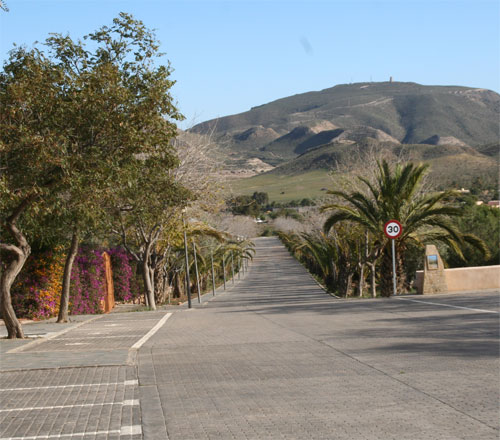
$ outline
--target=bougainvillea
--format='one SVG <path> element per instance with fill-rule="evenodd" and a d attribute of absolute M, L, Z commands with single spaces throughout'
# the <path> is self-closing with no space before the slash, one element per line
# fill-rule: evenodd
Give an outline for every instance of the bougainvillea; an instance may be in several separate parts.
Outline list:
<path fill-rule="evenodd" d="M 17 316 L 32 319 L 44 319 L 56 315 L 58 311 L 64 265 L 64 255 L 61 248 L 52 251 L 40 253 L 31 256 L 12 289 L 12 302 Z"/>
<path fill-rule="evenodd" d="M 135 273 L 135 263 L 132 257 L 121 247 L 115 247 L 107 251 L 111 258 L 113 278 L 115 300 L 119 301 L 128 302 L 134 301 L 138 299 L 140 295 L 140 289 L 138 288 Z"/>
<path fill-rule="evenodd" d="M 85 246 L 81 246 L 75 259 L 71 276 L 71 285 L 69 306 L 70 314 L 92 314 L 101 312 L 101 304 L 104 299 L 105 293 L 105 272 L 104 261 L 102 257 L 103 249 L 95 249 Z"/>
<path fill-rule="evenodd" d="M 60 248 L 53 251 L 33 254 L 29 259 L 12 290 L 12 300 L 14 308 L 18 317 L 33 319 L 45 319 L 57 315 L 62 287 L 62 282 L 65 259 L 64 249 Z M 82 245 L 79 250 L 73 265 L 69 303 L 69 310 L 71 315 L 101 313 L 101 305 L 105 295 L 105 269 L 102 254 L 104 250 Z M 116 247 L 106 251 L 111 257 L 115 297 L 117 301 L 129 302 L 137 300 L 142 292 L 136 276 L 136 266 L 131 256 L 122 247 Z"/>

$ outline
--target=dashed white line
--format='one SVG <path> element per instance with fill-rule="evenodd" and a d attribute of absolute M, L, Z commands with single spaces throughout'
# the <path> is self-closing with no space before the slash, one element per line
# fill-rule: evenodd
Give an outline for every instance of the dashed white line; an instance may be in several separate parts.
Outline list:
<path fill-rule="evenodd" d="M 138 385 L 138 380 L 127 380 L 123 382 L 112 382 L 98 383 L 80 384 L 58 385 L 49 386 L 33 387 L 14 388 L 10 388 L 0 389 L 0 391 L 29 391 L 33 390 L 54 389 L 68 388 L 81 387 L 108 386 L 120 385 L 129 386 L 134 386 Z"/>
<path fill-rule="evenodd" d="M 131 400 L 124 400 L 123 402 L 123 406 L 137 406 L 139 405 L 139 401 L 138 399 L 135 399 Z"/>
<path fill-rule="evenodd" d="M 108 435 L 112 434 L 127 435 L 142 435 L 142 429 L 141 425 L 132 425 L 130 426 L 124 426 L 119 430 L 96 431 L 90 432 L 83 432 L 63 434 L 62 433 L 58 434 L 38 435 L 34 436 L 12 437 L 0 438 L 0 440 L 31 440 L 46 439 L 61 438 L 82 437 L 89 436 Z"/>
<path fill-rule="evenodd" d="M 12 349 L 6 352 L 8 353 L 15 353 L 24 351 L 27 349 L 40 344 L 48 340 L 50 340 L 69 332 L 95 320 L 101 319 L 105 315 L 101 315 L 94 317 L 84 321 L 80 322 L 61 331 L 53 333 L 44 338 L 40 338 L 23 345 Z"/>
<path fill-rule="evenodd" d="M 104 406 L 113 405 L 132 406 L 139 405 L 139 400 L 128 400 L 121 402 L 106 402 L 86 404 L 61 405 L 57 405 L 40 407 L 25 407 L 4 409 L 0 409 L 0 413 L 20 411 L 45 410 L 59 409 L 70 408 L 85 407 Z"/>
<path fill-rule="evenodd" d="M 130 348 L 136 351 L 163 326 L 166 321 L 172 314 L 173 313 L 167 313 L 166 315 L 162 317 L 160 321 L 145 335 Z"/>
<path fill-rule="evenodd" d="M 140 334 L 135 334 L 129 335 L 131 334 L 119 335 L 98 336 L 91 335 L 93 334 L 87 334 L 89 335 L 78 337 L 58 338 L 58 341 L 65 340 L 72 340 L 93 339 L 98 339 L 119 338 L 124 338 L 139 337 L 142 335 Z"/>
<path fill-rule="evenodd" d="M 142 429 L 141 425 L 132 425 L 130 426 L 123 426 L 120 431 L 120 434 L 123 435 L 141 435 L 142 433 Z"/>
<path fill-rule="evenodd" d="M 499 314 L 500 312 L 496 311 L 481 309 L 472 308 L 461 306 L 452 305 L 446 304 L 427 301 L 418 300 L 405 298 L 397 298 L 395 299 L 406 301 L 408 301 L 433 305 L 452 308 L 461 309 L 479 312 L 484 313 L 488 313 Z"/>

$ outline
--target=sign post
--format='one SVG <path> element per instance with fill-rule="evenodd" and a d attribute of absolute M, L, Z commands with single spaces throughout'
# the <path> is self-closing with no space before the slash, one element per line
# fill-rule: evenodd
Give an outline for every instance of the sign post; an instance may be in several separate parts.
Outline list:
<path fill-rule="evenodd" d="M 393 294 L 396 295 L 397 293 L 396 270 L 396 266 L 395 243 L 395 239 L 399 237 L 402 232 L 402 226 L 399 221 L 393 219 L 385 223 L 384 228 L 384 232 L 387 237 L 391 239 L 392 255 L 393 279 Z"/>

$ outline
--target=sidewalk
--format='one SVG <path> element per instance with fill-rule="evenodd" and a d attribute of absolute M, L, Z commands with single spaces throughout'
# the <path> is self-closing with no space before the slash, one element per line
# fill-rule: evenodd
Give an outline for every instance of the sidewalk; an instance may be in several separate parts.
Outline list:
<path fill-rule="evenodd" d="M 57 324 L 55 318 L 44 321 L 39 321 L 22 324 L 27 339 L 17 339 L 13 340 L 5 339 L 6 329 L 4 325 L 0 326 L 0 359 L 0 371 L 91 366 L 116 365 L 131 365 L 130 352 L 133 345 L 148 333 L 168 312 L 161 310 L 156 312 L 141 311 L 125 313 L 118 312 L 100 315 L 88 315 L 72 316 L 69 323 Z"/>
<path fill-rule="evenodd" d="M 181 312 L 189 309 L 186 302 L 178 306 L 168 305 L 159 306 L 157 311 L 147 311 L 145 306 L 132 304 L 119 304 L 109 314 L 91 315 L 78 315 L 70 316 L 70 323 L 56 323 L 56 317 L 41 321 L 21 320 L 26 339 L 6 339 L 7 333 L 3 320 L 0 320 L 0 371 L 52 368 L 121 365 L 133 365 L 135 353 L 130 352 L 131 347 L 145 335 L 166 313 Z M 216 297 L 210 291 L 201 296 L 201 305 L 198 301 L 196 291 L 192 292 L 192 308 L 203 307 L 222 294 L 229 291 L 246 277 L 247 271 L 239 277 L 236 275 L 234 283 L 230 280 L 226 280 L 226 291 L 221 284 L 216 290 Z"/>

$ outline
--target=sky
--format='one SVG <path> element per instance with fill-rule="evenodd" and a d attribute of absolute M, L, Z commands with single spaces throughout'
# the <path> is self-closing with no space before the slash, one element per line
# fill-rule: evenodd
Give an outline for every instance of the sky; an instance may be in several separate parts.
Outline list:
<path fill-rule="evenodd" d="M 500 90 L 500 0 L 364 0 L 309 0 L 231 0 L 140 0 L 130 1 L 108 0 L 5 0 L 10 12 L 0 11 L 0 59 L 2 65 L 14 43 L 30 46 L 36 41 L 43 42 L 51 32 L 67 34 L 76 39 L 107 24 L 122 11 L 132 14 L 154 30 L 174 70 L 172 77 L 176 81 L 172 94 L 186 120 L 180 124 L 183 129 L 210 119 L 246 111 L 253 107 L 284 97 L 352 82 L 387 81 L 392 76 L 395 81 L 409 81 L 429 85 L 457 85 Z"/>

